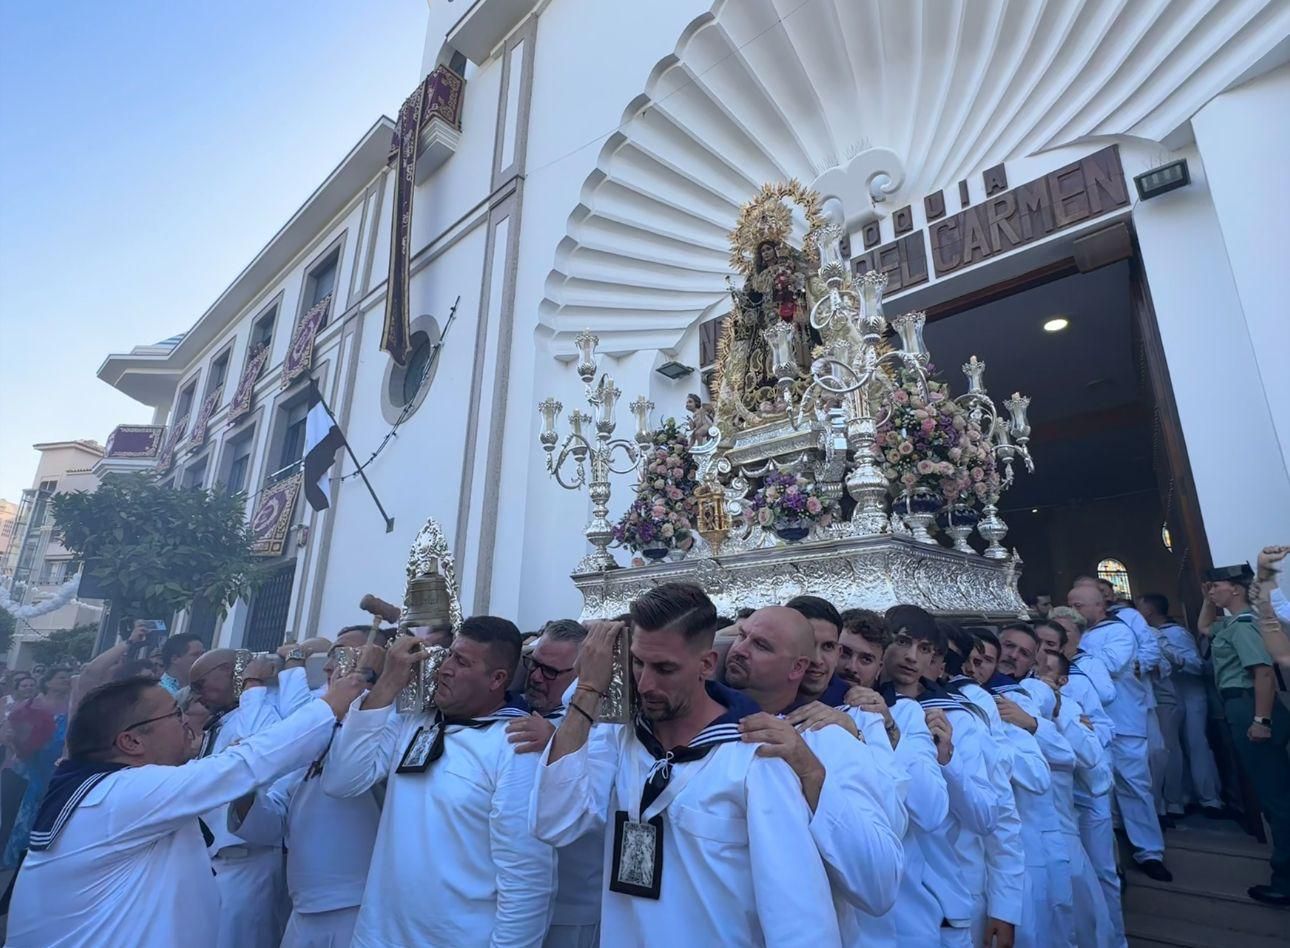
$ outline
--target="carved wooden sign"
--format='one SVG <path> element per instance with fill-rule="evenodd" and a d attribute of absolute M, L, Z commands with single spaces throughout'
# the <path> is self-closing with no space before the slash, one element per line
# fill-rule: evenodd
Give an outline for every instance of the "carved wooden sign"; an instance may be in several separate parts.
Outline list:
<path fill-rule="evenodd" d="M 987 198 L 976 206 L 967 204 L 966 181 L 960 183 L 961 210 L 949 216 L 942 190 L 924 197 L 932 266 L 939 277 L 1041 239 L 1053 233 L 1129 205 L 1129 196 L 1117 146 L 1113 145 L 1008 191 L 1006 171 L 1001 163 L 982 174 Z M 928 243 L 922 230 L 907 233 L 913 224 L 909 206 L 893 213 L 893 227 L 898 239 L 879 246 L 879 222 L 867 224 L 862 234 L 865 251 L 851 258 L 852 273 L 857 277 L 870 270 L 880 270 L 889 277 L 884 296 L 924 283 L 929 279 Z"/>
<path fill-rule="evenodd" d="M 984 201 L 934 223 L 928 228 L 933 264 L 938 277 L 1045 237 L 1055 232 L 1128 205 L 1129 198 L 1117 146 L 1112 145 L 1014 189 L 992 195 Z"/>

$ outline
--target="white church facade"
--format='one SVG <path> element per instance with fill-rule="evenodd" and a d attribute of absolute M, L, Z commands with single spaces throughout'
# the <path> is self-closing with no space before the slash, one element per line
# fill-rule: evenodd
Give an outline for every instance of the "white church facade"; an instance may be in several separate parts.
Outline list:
<path fill-rule="evenodd" d="M 312 511 L 300 496 L 269 553 L 276 577 L 225 617 L 186 615 L 180 622 L 223 644 L 261 648 L 361 621 L 356 603 L 367 591 L 397 602 L 410 542 L 428 516 L 440 521 L 453 548 L 465 612 L 512 616 L 524 629 L 582 609 L 570 572 L 587 551 L 588 492 L 560 490 L 547 472 L 537 403 L 549 396 L 586 411 L 574 340 L 585 329 L 598 335 L 600 362 L 622 389 L 617 436 L 634 432 L 627 401 L 644 394 L 656 417 L 684 417 L 686 395 L 702 391 L 718 320 L 730 310 L 729 230 L 763 183 L 796 180 L 842 206 L 851 270 L 887 272 L 887 314 L 924 309 L 932 358 L 960 391 L 959 362 L 980 353 L 998 385 L 1031 392 L 1036 469 L 1005 513 L 1025 565 L 1023 593 L 1049 593 L 1106 558 L 1125 563 L 1138 591 L 1185 592 L 1200 565 L 1252 561 L 1261 545 L 1290 541 L 1290 338 L 1280 237 L 1290 205 L 1283 168 L 1290 156 L 1290 6 L 1280 0 L 920 4 L 878 0 L 679 0 L 649 5 L 573 0 L 430 3 L 423 74 L 439 73 L 437 111 L 419 138 L 408 252 L 411 367 L 399 367 L 381 348 L 397 182 L 387 158 L 396 123 L 381 117 L 283 229 L 179 339 L 106 357 L 99 378 L 155 409 L 154 424 L 117 431 L 99 473 L 161 467 L 176 485 L 246 490 L 249 507 L 300 466 L 309 375 L 318 382 L 394 526 L 388 529 L 348 456 L 337 461 L 328 510 Z M 296 328 L 322 304 L 309 370 L 287 380 Z M 615 477 L 610 519 L 629 504 L 631 476 Z M 248 361 L 267 352 L 246 385 Z"/>

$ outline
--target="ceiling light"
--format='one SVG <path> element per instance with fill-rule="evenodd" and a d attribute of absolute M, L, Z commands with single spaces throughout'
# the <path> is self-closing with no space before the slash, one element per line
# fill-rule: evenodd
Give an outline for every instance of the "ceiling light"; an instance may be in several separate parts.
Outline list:
<path fill-rule="evenodd" d="M 1045 332 L 1054 333 L 1064 330 L 1069 327 L 1069 320 L 1063 317 L 1055 317 L 1045 322 L 1042 327 Z"/>
<path fill-rule="evenodd" d="M 1036 514 L 1039 512 L 1038 508 L 1032 508 L 1031 512 L 1032 514 Z"/>

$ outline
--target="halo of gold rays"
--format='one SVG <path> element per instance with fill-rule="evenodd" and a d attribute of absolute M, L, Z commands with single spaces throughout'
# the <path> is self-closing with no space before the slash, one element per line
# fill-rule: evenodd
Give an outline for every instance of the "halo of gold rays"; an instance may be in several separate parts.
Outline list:
<path fill-rule="evenodd" d="M 808 264 L 812 269 L 819 266 L 818 250 L 814 237 L 825 225 L 821 209 L 821 200 L 818 193 L 806 187 L 795 178 L 785 182 L 763 184 L 755 197 L 744 205 L 734 228 L 730 233 L 731 252 L 730 265 L 747 276 L 754 272 L 757 246 L 765 240 L 787 241 L 792 227 L 792 212 L 785 199 L 798 206 L 804 215 L 808 228 L 801 250 L 806 254 Z"/>

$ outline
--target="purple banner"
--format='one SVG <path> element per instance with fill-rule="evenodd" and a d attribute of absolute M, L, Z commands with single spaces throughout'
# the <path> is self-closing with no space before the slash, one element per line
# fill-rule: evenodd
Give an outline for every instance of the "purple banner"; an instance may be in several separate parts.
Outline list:
<path fill-rule="evenodd" d="M 261 491 L 251 521 L 252 541 L 250 547 L 252 554 L 260 556 L 276 556 L 282 554 L 286 536 L 290 528 L 292 515 L 303 477 L 303 473 L 297 473 Z"/>
<path fill-rule="evenodd" d="M 231 425 L 247 414 L 252 409 L 254 398 L 254 387 L 262 371 L 269 354 L 268 346 L 261 346 L 249 360 L 236 389 L 230 406 L 229 423 Z"/>
<path fill-rule="evenodd" d="M 222 387 L 212 393 L 203 401 L 193 425 L 192 431 L 189 439 L 191 446 L 196 447 L 204 443 L 208 428 L 209 420 L 217 405 L 222 394 Z"/>
<path fill-rule="evenodd" d="M 459 129 L 464 79 L 445 66 L 439 66 L 425 78 L 401 106 L 391 148 L 391 160 L 396 163 L 394 207 L 391 224 L 391 250 L 386 292 L 385 317 L 380 349 L 388 352 L 396 364 L 405 365 L 409 354 L 409 313 L 408 309 L 411 221 L 417 153 L 422 129 L 433 119 L 437 118 Z"/>
<path fill-rule="evenodd" d="M 172 427 L 159 453 L 156 468 L 157 473 L 162 474 L 166 473 L 173 464 L 176 449 L 186 430 L 188 422 L 187 415 Z"/>
<path fill-rule="evenodd" d="M 298 377 L 309 372 L 311 368 L 315 339 L 319 328 L 326 316 L 332 297 L 329 293 L 300 318 L 294 329 L 289 350 L 284 360 L 282 385 L 285 389 Z"/>
<path fill-rule="evenodd" d="M 165 426 L 142 426 L 118 425 L 109 436 L 105 450 L 105 456 L 109 458 L 157 458 L 165 433 Z"/>

